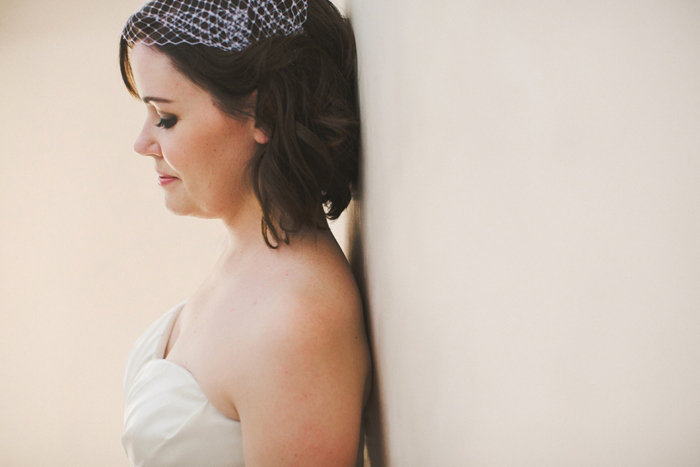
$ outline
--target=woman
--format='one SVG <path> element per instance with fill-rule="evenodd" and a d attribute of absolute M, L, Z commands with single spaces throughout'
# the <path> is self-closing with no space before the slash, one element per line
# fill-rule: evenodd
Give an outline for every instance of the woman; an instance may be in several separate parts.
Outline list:
<path fill-rule="evenodd" d="M 149 2 L 128 20 L 120 44 L 121 72 L 128 90 L 146 104 L 148 115 L 135 145 L 136 152 L 153 158 L 168 209 L 177 214 L 222 219 L 230 240 L 218 263 L 194 295 L 156 321 L 137 342 L 128 359 L 125 380 L 125 449 L 133 465 L 232 466 L 336 466 L 361 464 L 361 415 L 368 393 L 371 366 L 358 290 L 343 254 L 329 230 L 326 218 L 335 218 L 347 207 L 357 175 L 359 130 L 355 91 L 356 63 L 353 33 L 348 23 L 327 0 L 210 0 L 165 0 Z"/>

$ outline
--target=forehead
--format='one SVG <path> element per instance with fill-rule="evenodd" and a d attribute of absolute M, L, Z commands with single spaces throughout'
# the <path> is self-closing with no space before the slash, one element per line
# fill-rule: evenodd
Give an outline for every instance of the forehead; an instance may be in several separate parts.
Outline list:
<path fill-rule="evenodd" d="M 169 57 L 160 51 L 154 46 L 149 46 L 140 42 L 133 45 L 130 52 L 129 59 L 136 87 L 141 98 L 147 97 L 158 97 L 173 100 L 184 100 L 208 98 L 208 94 L 196 85 L 176 68 Z"/>

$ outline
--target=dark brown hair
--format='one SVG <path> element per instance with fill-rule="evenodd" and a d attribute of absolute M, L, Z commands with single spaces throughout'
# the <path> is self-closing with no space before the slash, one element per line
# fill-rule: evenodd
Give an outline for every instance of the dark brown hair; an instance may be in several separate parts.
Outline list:
<path fill-rule="evenodd" d="M 269 137 L 269 142 L 261 146 L 248 165 L 250 181 L 262 210 L 262 234 L 269 247 L 276 248 L 281 241 L 289 243 L 291 235 L 305 227 L 319 228 L 323 213 L 330 219 L 336 219 L 349 204 L 358 178 L 359 120 L 356 83 L 357 73 L 355 41 L 351 25 L 328 0 L 308 0 L 308 16 L 301 34 L 264 39 L 239 52 L 229 52 L 201 45 L 175 45 L 155 46 L 170 58 L 178 70 L 212 95 L 221 109 L 235 118 L 254 118 L 257 124 Z M 120 62 L 122 77 L 131 94 L 138 97 L 129 60 L 129 49 L 132 45 L 122 38 L 120 44 Z M 154 28 L 153 19 L 146 18 L 133 24 L 138 29 Z M 257 99 L 251 99 L 257 90 Z"/>

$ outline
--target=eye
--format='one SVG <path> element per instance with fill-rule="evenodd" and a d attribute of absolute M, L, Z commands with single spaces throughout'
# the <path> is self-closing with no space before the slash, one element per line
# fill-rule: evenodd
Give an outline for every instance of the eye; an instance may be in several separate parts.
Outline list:
<path fill-rule="evenodd" d="M 177 117 L 171 117 L 166 118 L 162 117 L 158 123 L 155 125 L 158 127 L 168 129 L 173 127 L 177 122 Z"/>

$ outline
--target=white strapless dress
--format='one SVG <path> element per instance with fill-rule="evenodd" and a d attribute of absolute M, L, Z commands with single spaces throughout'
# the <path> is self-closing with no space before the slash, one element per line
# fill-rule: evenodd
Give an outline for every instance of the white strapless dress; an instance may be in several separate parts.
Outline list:
<path fill-rule="evenodd" d="M 122 443 L 132 465 L 148 467 L 171 466 L 195 466 L 199 467 L 218 466 L 244 466 L 241 423 L 229 418 L 219 411 L 208 401 L 192 374 L 184 368 L 163 358 L 167 342 L 175 320 L 185 303 L 181 303 L 168 312 L 150 326 L 137 342 L 129 354 L 124 377 L 125 410 Z"/>

